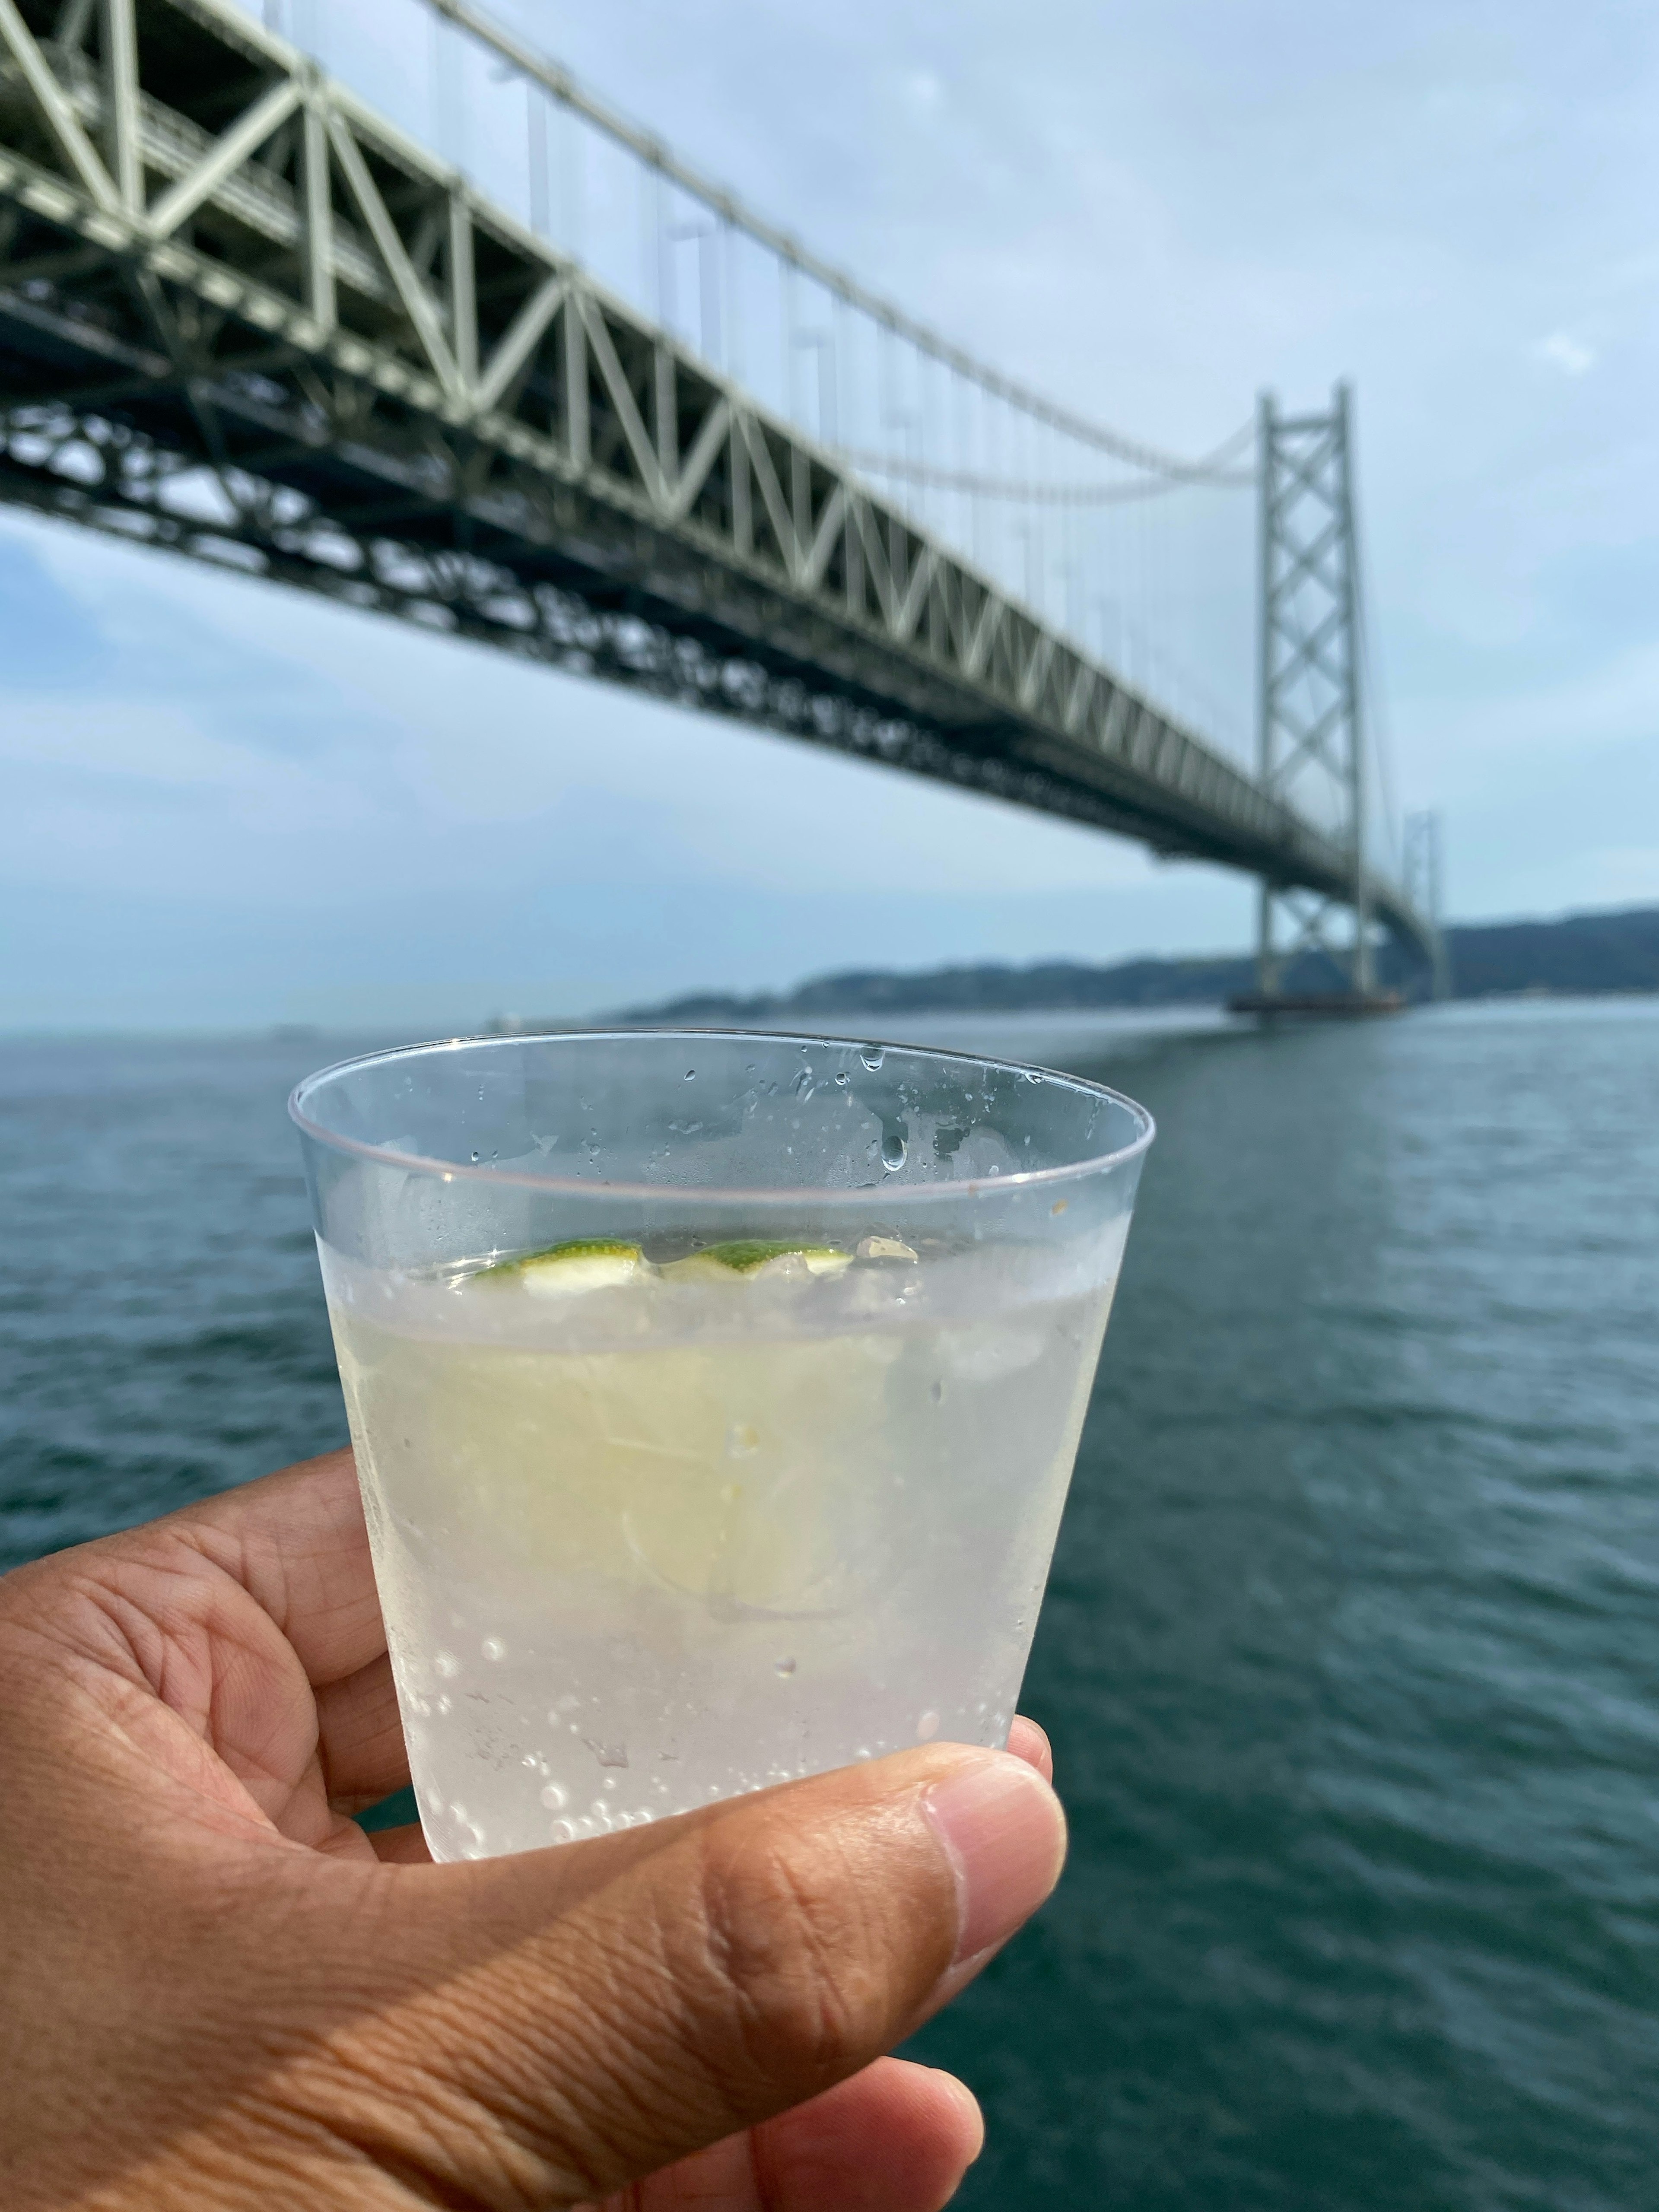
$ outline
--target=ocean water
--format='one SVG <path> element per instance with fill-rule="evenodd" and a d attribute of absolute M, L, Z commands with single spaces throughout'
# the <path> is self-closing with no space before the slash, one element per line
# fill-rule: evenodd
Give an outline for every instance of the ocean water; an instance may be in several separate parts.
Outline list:
<path fill-rule="evenodd" d="M 1053 1734 L 1074 1843 L 1053 1905 L 915 2048 L 966 2076 L 987 2105 L 991 2140 L 960 2201 L 969 2208 L 1119 2207 L 1147 2212 L 1633 2212 L 1659 2202 L 1659 1001 L 1457 1006 L 1371 1024 L 1260 1033 L 1221 1023 L 1022 1020 L 910 1024 L 909 1031 L 1101 1074 L 1147 1102 L 1161 1121 L 1023 1702 Z M 0 1226 L 14 1260 L 0 1293 L 0 1564 L 52 1549 L 343 1440 L 343 1425 L 284 1096 L 295 1077 L 360 1041 L 8 1044 L 0 1054 Z"/>

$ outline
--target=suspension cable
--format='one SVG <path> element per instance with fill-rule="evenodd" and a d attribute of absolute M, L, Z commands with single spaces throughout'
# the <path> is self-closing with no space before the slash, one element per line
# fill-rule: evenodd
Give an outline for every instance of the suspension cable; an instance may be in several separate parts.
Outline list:
<path fill-rule="evenodd" d="M 1188 483 L 1211 481 L 1254 428 L 1248 424 L 1209 454 L 1193 459 L 1179 457 L 1080 416 L 988 366 L 827 261 L 746 205 L 734 191 L 685 164 L 662 139 L 587 92 L 565 68 L 529 46 L 469 0 L 424 0 L 426 4 L 469 33 L 517 72 L 540 83 L 552 95 L 726 223 L 744 232 L 794 270 L 907 342 L 925 356 L 953 368 L 989 393 L 1077 442 L 1152 474 Z"/>

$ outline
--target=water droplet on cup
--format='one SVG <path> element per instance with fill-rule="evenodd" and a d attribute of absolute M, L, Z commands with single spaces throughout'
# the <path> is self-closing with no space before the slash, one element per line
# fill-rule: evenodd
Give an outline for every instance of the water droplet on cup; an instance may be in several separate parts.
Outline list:
<path fill-rule="evenodd" d="M 540 1791 L 540 1801 L 543 1806 L 550 1810 L 556 1811 L 562 1809 L 568 1802 L 568 1792 L 557 1783 L 550 1783 Z"/>
<path fill-rule="evenodd" d="M 507 1647 L 502 1639 L 495 1636 L 489 1636 L 483 1639 L 480 1649 L 484 1659 L 490 1662 L 499 1662 L 504 1660 L 507 1655 Z"/>
<path fill-rule="evenodd" d="M 556 1843 L 567 1842 L 574 1838 L 575 1830 L 571 1821 L 563 1818 L 551 1822 L 549 1832 L 550 1839 Z"/>
<path fill-rule="evenodd" d="M 789 1677 L 796 1672 L 797 1662 L 793 1656 L 782 1656 L 775 1662 L 775 1671 L 780 1677 Z"/>
<path fill-rule="evenodd" d="M 880 1070 L 884 1059 L 884 1048 L 878 1045 L 867 1045 L 860 1048 L 860 1057 L 865 1067 L 872 1072 Z"/>
<path fill-rule="evenodd" d="M 759 1441 L 758 1432 L 753 1425 L 745 1422 L 732 1423 L 727 1433 L 726 1449 L 728 1455 L 735 1457 L 751 1455 L 757 1448 Z"/>
<path fill-rule="evenodd" d="M 459 1673 L 461 1662 L 456 1655 L 447 1650 L 440 1650 L 435 1656 L 434 1663 L 436 1673 L 446 1679 L 453 1678 Z"/>
<path fill-rule="evenodd" d="M 846 1088 L 848 1085 L 850 1079 L 847 1072 L 844 1070 L 836 1073 L 835 1082 L 837 1087 Z"/>
<path fill-rule="evenodd" d="M 942 1379 L 936 1379 L 929 1385 L 929 1396 L 935 1404 L 942 1402 L 945 1393 L 945 1387 Z"/>
<path fill-rule="evenodd" d="M 941 1723 L 941 1717 L 938 1711 L 930 1709 L 921 1715 L 916 1726 L 916 1740 L 920 1742 L 931 1741 L 938 1734 Z"/>
<path fill-rule="evenodd" d="M 904 1138 L 896 1133 L 890 1132 L 884 1135 L 881 1150 L 881 1158 L 884 1169 L 890 1172 L 896 1172 L 903 1167 L 907 1156 L 907 1145 Z"/>

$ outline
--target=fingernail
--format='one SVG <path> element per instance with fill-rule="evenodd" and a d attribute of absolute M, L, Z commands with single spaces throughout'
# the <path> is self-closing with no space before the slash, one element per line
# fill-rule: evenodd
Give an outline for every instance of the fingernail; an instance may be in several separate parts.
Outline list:
<path fill-rule="evenodd" d="M 1022 1715 L 1015 1717 L 1006 1747 L 1009 1753 L 1033 1768 L 1052 1786 L 1054 1771 L 1052 1747 L 1047 1735 L 1038 1723 Z"/>
<path fill-rule="evenodd" d="M 958 1899 L 958 1931 L 955 1962 L 975 1957 L 1011 1936 L 1052 1892 L 1065 1856 L 1066 1831 L 1063 1814 L 1053 1790 L 1032 1768 L 1010 1754 L 998 1753 L 946 1778 L 924 1793 L 922 1809 L 955 1869 Z"/>

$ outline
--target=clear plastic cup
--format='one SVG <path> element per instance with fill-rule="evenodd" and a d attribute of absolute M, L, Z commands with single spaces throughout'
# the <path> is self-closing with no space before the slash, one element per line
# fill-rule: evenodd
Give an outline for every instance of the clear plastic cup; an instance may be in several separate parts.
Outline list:
<path fill-rule="evenodd" d="M 295 1091 L 331 1321 L 422 1823 L 436 1858 L 477 1857 L 589 1836 L 934 1738 L 1000 1746 L 1012 1718 L 1152 1123 L 1144 1109 L 1107 1089 L 1059 1074 L 928 1050 L 777 1035 L 640 1031 L 459 1041 L 378 1054 L 323 1071 Z"/>

